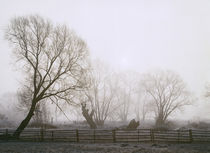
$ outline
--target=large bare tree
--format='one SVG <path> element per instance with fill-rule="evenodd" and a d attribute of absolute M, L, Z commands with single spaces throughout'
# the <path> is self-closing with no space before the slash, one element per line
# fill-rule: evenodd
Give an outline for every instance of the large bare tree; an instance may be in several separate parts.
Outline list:
<path fill-rule="evenodd" d="M 6 39 L 10 42 L 14 49 L 14 54 L 18 62 L 21 69 L 24 73 L 25 87 L 32 91 L 32 98 L 30 104 L 30 109 L 25 119 L 23 120 L 14 133 L 14 137 L 19 137 L 20 134 L 28 124 L 34 114 L 35 109 L 37 104 L 44 101 L 44 99 L 49 101 L 56 102 L 55 104 L 58 105 L 58 100 L 67 102 L 71 104 L 72 102 L 72 94 L 75 90 L 84 88 L 85 84 L 85 73 L 88 66 L 88 50 L 85 42 L 77 36 L 74 32 L 70 30 L 64 25 L 58 25 L 54 26 L 50 21 L 43 18 L 39 16 L 24 16 L 22 17 L 16 17 L 12 19 L 6 31 Z"/>
<path fill-rule="evenodd" d="M 148 102 L 152 102 L 150 106 L 154 108 L 155 115 L 156 119 L 156 126 L 163 126 L 166 122 L 169 116 L 175 111 L 182 108 L 184 106 L 190 104 L 191 101 L 189 99 L 189 93 L 184 82 L 183 81 L 180 76 L 175 73 L 171 71 L 157 71 L 159 72 L 149 73 L 144 75 L 142 80 L 141 81 L 141 85 L 145 92 L 150 98 Z"/>

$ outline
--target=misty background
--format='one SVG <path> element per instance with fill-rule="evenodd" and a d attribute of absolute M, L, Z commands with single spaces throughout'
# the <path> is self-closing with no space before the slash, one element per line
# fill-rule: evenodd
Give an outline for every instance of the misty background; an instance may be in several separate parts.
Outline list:
<path fill-rule="evenodd" d="M 14 110 L 12 103 L 16 98 L 10 95 L 15 95 L 20 86 L 18 81 L 24 78 L 19 71 L 14 66 L 14 62 L 8 42 L 4 38 L 4 31 L 8 23 L 12 17 L 17 16 L 35 14 L 51 19 L 55 24 L 64 23 L 76 32 L 87 43 L 90 53 L 91 59 L 98 59 L 109 65 L 115 71 L 134 71 L 140 73 L 144 73 L 160 69 L 174 71 L 180 75 L 187 84 L 190 90 L 196 98 L 195 102 L 184 110 L 172 117 L 187 120 L 209 120 L 210 110 L 210 104 L 209 99 L 205 98 L 206 86 L 210 80 L 210 17 L 210 1 L 206 0 L 187 0 L 183 1 L 179 0 L 163 1 L 148 0 L 142 1 L 133 0 L 129 1 L 117 0 L 113 1 L 81 0 L 74 1 L 60 0 L 43 1 L 39 0 L 34 1 L 22 0 L 18 1 L 6 0 L 1 0 L 0 11 L 0 68 L 1 72 L 0 79 L 0 104 L 1 112 Z M 7 117 L 14 120 L 20 116 L 10 113 Z"/>

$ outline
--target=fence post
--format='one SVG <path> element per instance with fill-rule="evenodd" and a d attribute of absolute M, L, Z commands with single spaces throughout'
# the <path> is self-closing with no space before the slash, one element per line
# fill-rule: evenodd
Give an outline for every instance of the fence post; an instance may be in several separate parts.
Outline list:
<path fill-rule="evenodd" d="M 180 143 L 180 130 L 177 130 L 178 136 L 178 143 Z"/>
<path fill-rule="evenodd" d="M 139 142 L 139 136 L 140 138 L 139 133 L 139 128 L 138 131 L 138 144 Z"/>
<path fill-rule="evenodd" d="M 44 139 L 44 131 L 42 127 L 40 130 L 41 141 L 45 140 Z"/>
<path fill-rule="evenodd" d="M 113 130 L 112 131 L 113 143 L 117 142 L 116 141 L 116 130 L 115 129 Z"/>
<path fill-rule="evenodd" d="M 95 144 L 95 128 L 93 131 L 93 140 Z"/>
<path fill-rule="evenodd" d="M 76 130 L 76 141 L 78 144 L 79 140 L 79 132 L 77 128 Z"/>
<path fill-rule="evenodd" d="M 192 131 L 193 130 L 189 129 L 189 135 L 190 143 L 194 142 L 193 141 Z"/>
<path fill-rule="evenodd" d="M 5 130 L 5 136 L 7 142 L 8 140 L 8 129 Z"/>
<path fill-rule="evenodd" d="M 154 133 L 153 129 L 150 129 L 150 132 L 151 142 L 154 142 Z"/>
<path fill-rule="evenodd" d="M 51 131 L 52 141 L 54 141 L 54 131 Z"/>

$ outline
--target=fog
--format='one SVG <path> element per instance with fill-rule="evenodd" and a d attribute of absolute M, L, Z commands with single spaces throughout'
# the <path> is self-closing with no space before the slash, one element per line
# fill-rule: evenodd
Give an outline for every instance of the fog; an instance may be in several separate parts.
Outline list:
<path fill-rule="evenodd" d="M 73 30 L 86 42 L 89 49 L 91 60 L 97 59 L 107 64 L 113 72 L 127 72 L 132 71 L 140 74 L 160 70 L 170 70 L 180 75 L 194 98 L 194 103 L 177 114 L 172 116 L 172 118 L 183 120 L 209 120 L 210 110 L 210 104 L 209 99 L 205 97 L 207 84 L 210 80 L 210 48 L 209 44 L 210 40 L 210 1 L 206 0 L 184 0 L 170 0 L 172 1 L 162 0 L 158 1 L 154 0 L 133 0 L 129 1 L 123 0 L 115 0 L 117 1 L 105 0 L 100 1 L 94 0 L 76 0 L 78 1 L 70 0 L 48 0 L 44 1 L 38 0 L 34 1 L 30 0 L 21 0 L 17 1 L 7 0 L 1 0 L 0 11 L 0 68 L 1 72 L 0 79 L 0 96 L 3 97 L 9 93 L 16 94 L 20 86 L 20 81 L 25 78 L 15 66 L 15 59 L 12 55 L 12 49 L 4 37 L 5 30 L 11 19 L 11 18 L 26 15 L 32 15 L 36 14 L 49 19 L 55 24 L 65 24 Z M 0 104 L 4 110 L 11 110 L 10 103 L 12 100 L 1 98 Z M 67 115 L 71 116 L 71 120 L 75 120 L 76 116 L 72 116 L 70 111 L 66 111 Z M 13 119 L 11 115 L 6 117 Z M 67 120 L 61 114 L 63 120 Z"/>

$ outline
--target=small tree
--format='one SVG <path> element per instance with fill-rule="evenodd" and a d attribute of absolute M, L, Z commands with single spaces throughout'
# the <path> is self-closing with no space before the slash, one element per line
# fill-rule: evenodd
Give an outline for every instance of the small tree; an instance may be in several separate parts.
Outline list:
<path fill-rule="evenodd" d="M 155 115 L 156 121 L 156 125 L 157 127 L 162 126 L 166 123 L 167 119 L 172 113 L 178 109 L 180 109 L 184 106 L 190 104 L 189 96 L 189 92 L 187 91 L 186 86 L 182 79 L 181 80 L 180 76 L 171 71 L 158 71 L 160 72 L 153 73 L 149 73 L 144 75 L 142 80 L 141 81 L 141 85 L 145 92 L 150 98 L 151 104 L 150 102 L 150 106 L 154 108 Z"/>
<path fill-rule="evenodd" d="M 53 102 L 57 101 L 59 98 L 59 102 L 64 101 L 70 104 L 74 103 L 72 102 L 73 91 L 84 88 L 85 84 L 85 75 L 86 69 L 88 65 L 88 50 L 84 41 L 79 38 L 75 33 L 70 30 L 65 26 L 53 26 L 50 21 L 46 20 L 39 16 L 27 16 L 25 17 L 16 17 L 12 19 L 6 31 L 6 38 L 14 47 L 14 54 L 21 67 L 24 73 L 26 85 L 25 86 L 32 91 L 32 98 L 30 104 L 30 108 L 28 113 L 25 118 L 18 127 L 14 133 L 14 137 L 19 137 L 20 134 L 28 124 L 34 114 L 35 109 L 38 103 L 44 100 L 50 100 Z"/>

